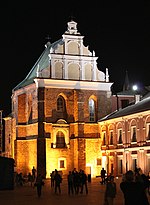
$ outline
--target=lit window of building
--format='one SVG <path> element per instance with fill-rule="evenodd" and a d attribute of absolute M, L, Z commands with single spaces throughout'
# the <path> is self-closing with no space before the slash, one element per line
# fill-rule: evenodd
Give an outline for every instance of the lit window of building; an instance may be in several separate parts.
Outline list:
<path fill-rule="evenodd" d="M 149 140 L 150 140 L 150 124 L 147 124 L 147 135 L 146 139 Z"/>
<path fill-rule="evenodd" d="M 95 103 L 93 99 L 89 99 L 89 114 L 90 122 L 94 122 L 95 120 Z"/>
<path fill-rule="evenodd" d="M 65 146 L 66 148 L 65 137 L 63 133 L 64 132 L 58 131 L 56 137 L 56 148 L 65 148 Z"/>
<path fill-rule="evenodd" d="M 66 158 L 59 158 L 58 161 L 58 169 L 61 170 L 65 170 L 66 168 Z"/>
<path fill-rule="evenodd" d="M 61 96 L 59 96 L 57 100 L 57 110 L 60 111 L 64 111 L 64 107 L 65 103 L 64 98 Z"/>
<path fill-rule="evenodd" d="M 118 132 L 118 137 L 119 135 L 118 139 L 118 143 L 121 144 L 122 144 L 122 129 L 119 129 Z"/>
<path fill-rule="evenodd" d="M 110 145 L 113 145 L 113 131 L 110 131 Z"/>
<path fill-rule="evenodd" d="M 104 131 L 103 136 L 103 141 L 102 145 L 106 145 L 106 133 Z"/>
<path fill-rule="evenodd" d="M 132 127 L 131 130 L 131 142 L 136 142 L 136 127 Z"/>

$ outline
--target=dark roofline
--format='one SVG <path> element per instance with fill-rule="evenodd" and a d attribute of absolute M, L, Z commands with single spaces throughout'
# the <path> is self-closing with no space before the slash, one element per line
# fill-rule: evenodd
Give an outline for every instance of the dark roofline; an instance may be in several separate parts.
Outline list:
<path fill-rule="evenodd" d="M 144 99 L 133 105 L 131 105 L 115 112 L 111 113 L 105 117 L 99 120 L 98 121 L 98 122 L 102 122 L 103 121 L 112 119 L 121 117 L 129 115 L 138 113 L 143 112 L 149 110 L 150 110 L 150 97 L 149 97 L 145 99 Z"/>

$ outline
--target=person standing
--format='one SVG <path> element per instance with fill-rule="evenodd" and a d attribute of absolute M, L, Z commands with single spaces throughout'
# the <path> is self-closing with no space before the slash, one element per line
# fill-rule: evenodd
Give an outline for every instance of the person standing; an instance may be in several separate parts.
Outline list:
<path fill-rule="evenodd" d="M 149 181 L 148 188 L 148 193 L 150 196 L 150 170 L 147 175 L 148 181 Z"/>
<path fill-rule="evenodd" d="M 107 171 L 103 168 L 102 167 L 101 173 L 101 177 L 102 181 L 101 182 L 102 185 L 105 184 L 106 172 Z"/>
<path fill-rule="evenodd" d="M 37 177 L 36 178 L 35 185 L 37 189 L 37 194 L 39 198 L 41 197 L 42 189 L 43 184 L 44 186 L 44 182 L 41 174 L 39 173 Z"/>
<path fill-rule="evenodd" d="M 113 205 L 114 203 L 114 199 L 116 196 L 116 184 L 114 180 L 114 176 L 110 176 L 107 181 L 106 185 L 105 194 L 105 202 L 107 202 L 107 205 Z"/>
<path fill-rule="evenodd" d="M 70 192 L 73 196 L 74 192 L 74 188 L 73 179 L 73 175 L 71 171 L 70 170 L 67 177 L 68 185 L 68 193 L 70 196 Z"/>
<path fill-rule="evenodd" d="M 32 171 L 33 181 L 35 181 L 36 175 L 36 170 L 34 166 L 33 165 Z"/>
<path fill-rule="evenodd" d="M 29 171 L 28 176 L 28 184 L 29 182 L 32 187 L 33 181 L 33 177 Z"/>
<path fill-rule="evenodd" d="M 51 188 L 55 187 L 54 186 L 54 181 L 55 171 L 52 171 L 52 173 L 50 173 L 51 183 Z"/>
<path fill-rule="evenodd" d="M 57 169 L 55 169 L 55 174 L 54 178 L 55 182 L 55 194 L 57 194 L 57 189 L 59 193 L 60 195 L 61 193 L 61 189 L 60 185 L 62 182 L 62 178 L 60 174 L 59 174 Z"/>
<path fill-rule="evenodd" d="M 83 169 L 81 172 L 80 183 L 81 181 L 81 189 L 80 193 L 83 194 L 83 190 L 85 187 L 85 191 L 87 195 L 88 194 L 88 190 L 87 181 L 87 176 L 85 172 L 84 171 Z"/>
<path fill-rule="evenodd" d="M 72 172 L 73 176 L 73 180 L 74 190 L 75 194 L 78 194 L 79 193 L 80 181 L 80 177 L 79 173 L 76 169 L 75 167 Z"/>
<path fill-rule="evenodd" d="M 131 170 L 130 170 L 126 172 L 125 176 L 125 180 L 120 183 L 120 188 L 124 195 L 124 199 L 125 205 L 134 205 L 132 204 L 139 205 L 149 205 L 148 198 L 146 196 L 143 183 L 142 183 L 139 181 L 135 181 L 134 177 L 135 179 L 134 172 Z"/>

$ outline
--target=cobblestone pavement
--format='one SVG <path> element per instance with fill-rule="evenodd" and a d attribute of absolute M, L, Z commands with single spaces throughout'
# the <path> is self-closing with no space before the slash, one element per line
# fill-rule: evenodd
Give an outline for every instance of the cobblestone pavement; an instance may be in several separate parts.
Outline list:
<path fill-rule="evenodd" d="M 89 192 L 86 196 L 85 191 L 83 194 L 75 195 L 71 195 L 69 196 L 67 192 L 67 182 L 64 178 L 61 187 L 61 195 L 58 195 L 54 194 L 54 190 L 50 187 L 50 181 L 49 179 L 45 180 L 45 184 L 42 190 L 42 194 L 41 198 L 37 198 L 36 188 L 34 188 L 27 184 L 22 187 L 15 187 L 14 190 L 4 190 L 0 191 L 0 203 L 4 205 L 31 205 L 29 204 L 36 205 L 34 204 L 39 205 L 37 204 L 44 205 L 74 205 L 103 205 L 104 193 L 105 189 L 105 185 L 101 185 L 100 182 L 100 178 L 95 178 L 90 181 L 92 182 L 88 182 L 88 188 Z M 123 205 L 124 203 L 123 196 L 121 191 L 119 187 L 120 181 L 120 179 L 115 179 L 117 186 L 117 196 L 116 196 L 114 205 Z M 150 201 L 150 197 L 149 195 L 149 199 Z"/>

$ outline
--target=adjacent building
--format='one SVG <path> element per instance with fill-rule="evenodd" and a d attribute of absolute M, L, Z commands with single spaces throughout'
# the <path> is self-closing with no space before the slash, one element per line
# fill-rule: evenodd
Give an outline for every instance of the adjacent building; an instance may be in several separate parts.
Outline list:
<path fill-rule="evenodd" d="M 135 103 L 128 106 L 123 109 L 117 110 L 115 112 L 111 113 L 103 118 L 99 120 L 100 133 L 102 137 L 103 142 L 101 148 L 102 154 L 105 162 L 105 166 L 110 173 L 114 173 L 114 175 L 121 175 L 128 170 L 134 170 L 138 167 L 142 168 L 143 172 L 147 175 L 150 169 L 150 96 L 149 94 L 140 99 L 140 95 L 135 95 L 135 100 L 139 99 Z"/>

